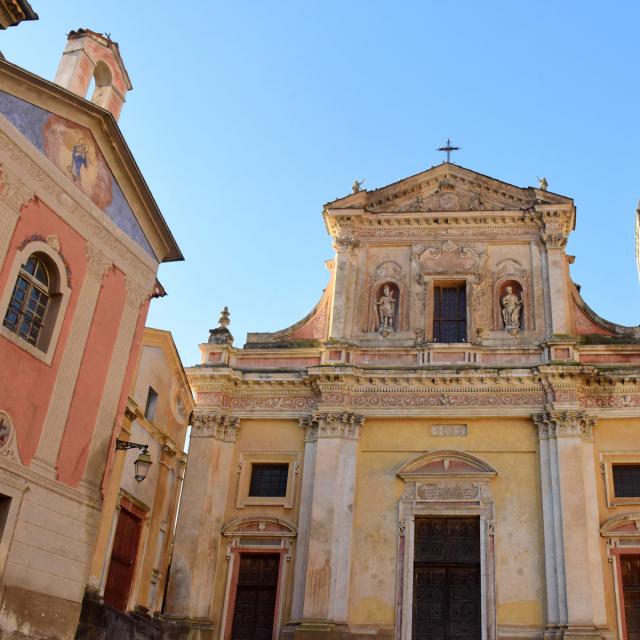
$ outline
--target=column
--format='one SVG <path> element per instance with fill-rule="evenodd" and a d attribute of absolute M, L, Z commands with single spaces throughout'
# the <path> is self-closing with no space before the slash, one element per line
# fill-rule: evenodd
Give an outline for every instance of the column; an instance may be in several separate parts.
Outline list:
<path fill-rule="evenodd" d="M 3 187 L 0 196 L 0 269 L 3 264 L 20 215 L 20 211 L 26 202 L 33 198 L 34 194 L 21 179 L 8 172 L 6 166 L 2 165 L 2 175 Z"/>
<path fill-rule="evenodd" d="M 184 481 L 174 548 L 167 600 L 167 617 L 204 621 L 211 621 L 214 586 L 223 543 L 220 533 L 223 524 L 232 472 L 233 452 L 239 426 L 239 418 L 208 411 L 198 411 L 194 413 L 189 451 L 189 460 Z"/>
<path fill-rule="evenodd" d="M 603 571 L 599 549 L 599 523 L 595 490 L 595 466 L 593 446 L 593 429 L 597 420 L 580 410 L 548 410 L 534 417 L 539 433 L 542 488 L 548 609 L 548 624 L 547 637 L 586 638 L 602 637 L 601 629 L 605 624 Z"/>
<path fill-rule="evenodd" d="M 298 522 L 298 531 L 295 555 L 294 582 L 291 617 L 293 622 L 301 622 L 303 615 L 303 610 L 307 569 L 309 533 L 311 529 L 311 515 L 313 499 L 317 436 L 317 424 L 312 417 L 305 417 L 300 419 L 300 425 L 306 432 L 301 487 L 300 506 Z"/>
<path fill-rule="evenodd" d="M 142 284 L 127 277 L 126 282 L 126 300 L 117 336 L 114 345 L 96 421 L 93 432 L 88 459 L 83 474 L 82 485 L 93 490 L 101 482 L 108 445 L 112 442 L 113 430 L 132 349 L 135 334 L 142 304 L 148 300 L 152 285 L 151 283 Z"/>
<path fill-rule="evenodd" d="M 37 451 L 31 465 L 49 478 L 55 479 L 56 475 L 55 466 L 63 436 L 77 379 L 103 279 L 112 266 L 111 262 L 91 243 L 86 243 L 87 271 L 77 301 L 71 326 L 52 392 L 50 403 L 44 422 Z"/>
<path fill-rule="evenodd" d="M 304 422 L 309 449 L 305 448 L 305 466 L 303 472 L 303 501 L 310 498 L 311 502 L 301 506 L 301 526 L 296 553 L 296 564 L 301 559 L 302 567 L 296 566 L 294 592 L 303 592 L 296 596 L 294 611 L 302 612 L 302 619 L 296 631 L 296 638 L 301 640 L 313 633 L 313 638 L 332 637 L 347 623 L 351 550 L 356 474 L 357 440 L 365 417 L 346 412 L 342 413 L 318 413 Z"/>

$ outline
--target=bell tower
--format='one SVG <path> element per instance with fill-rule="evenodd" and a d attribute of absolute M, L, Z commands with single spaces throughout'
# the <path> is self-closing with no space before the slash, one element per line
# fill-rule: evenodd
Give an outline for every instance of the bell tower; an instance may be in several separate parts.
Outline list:
<path fill-rule="evenodd" d="M 97 105 L 110 111 L 117 120 L 124 102 L 126 93 L 132 89 L 132 85 L 120 54 L 118 44 L 107 35 L 100 34 L 87 29 L 79 29 L 70 33 L 55 78 L 56 83 L 78 95 L 85 97 Z M 93 78 L 95 82 L 95 89 L 90 97 L 86 95 Z"/>

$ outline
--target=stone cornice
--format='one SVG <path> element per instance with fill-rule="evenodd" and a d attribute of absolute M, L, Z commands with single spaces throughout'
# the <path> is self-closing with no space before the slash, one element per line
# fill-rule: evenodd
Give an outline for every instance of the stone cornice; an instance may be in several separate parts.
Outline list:
<path fill-rule="evenodd" d="M 305 376 L 300 372 L 270 374 L 227 370 L 228 375 L 222 375 L 219 369 L 213 377 L 203 370 L 189 378 L 200 408 L 241 416 L 295 418 L 319 411 L 356 410 L 364 415 L 460 415 L 495 415 L 497 410 L 501 415 L 529 416 L 547 406 L 554 410 L 597 410 L 598 415 L 640 416 L 640 369 L 634 368 L 626 370 L 622 368 L 606 372 L 591 366 L 546 365 L 532 368 L 470 368 L 362 369 L 355 367 L 315 367 L 306 371 Z"/>

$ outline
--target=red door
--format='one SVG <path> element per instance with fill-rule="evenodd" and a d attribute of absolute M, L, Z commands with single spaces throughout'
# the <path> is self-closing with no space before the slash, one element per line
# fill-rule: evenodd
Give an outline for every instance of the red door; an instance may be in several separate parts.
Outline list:
<path fill-rule="evenodd" d="M 632 555 L 622 554 L 620 558 L 623 588 L 624 609 L 626 625 L 626 640 L 640 640 L 640 555 Z"/>
<path fill-rule="evenodd" d="M 107 578 L 104 595 L 105 602 L 122 611 L 126 610 L 135 569 L 135 564 L 142 527 L 142 518 L 126 508 L 121 506 L 113 544 L 112 553 Z"/>
<path fill-rule="evenodd" d="M 241 554 L 231 636 L 231 640 L 272 640 L 273 631 L 280 557 L 279 555 Z"/>

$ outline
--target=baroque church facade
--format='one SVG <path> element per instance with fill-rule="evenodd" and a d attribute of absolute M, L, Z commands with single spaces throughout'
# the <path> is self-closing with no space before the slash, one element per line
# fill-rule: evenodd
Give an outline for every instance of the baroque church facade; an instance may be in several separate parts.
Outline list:
<path fill-rule="evenodd" d="M 202 362 L 186 371 L 197 403 L 165 612 L 173 627 L 171 638 L 231 640 L 298 639 L 463 640 L 593 638 L 640 639 L 640 329 L 621 327 L 599 317 L 586 305 L 569 274 L 573 258 L 564 249 L 577 217 L 573 200 L 540 188 L 519 188 L 448 162 L 375 191 L 359 190 L 324 206 L 323 216 L 336 253 L 327 264 L 331 277 L 319 303 L 303 320 L 279 332 L 249 334 L 244 348 L 234 347 L 226 311 L 201 348 Z"/>

